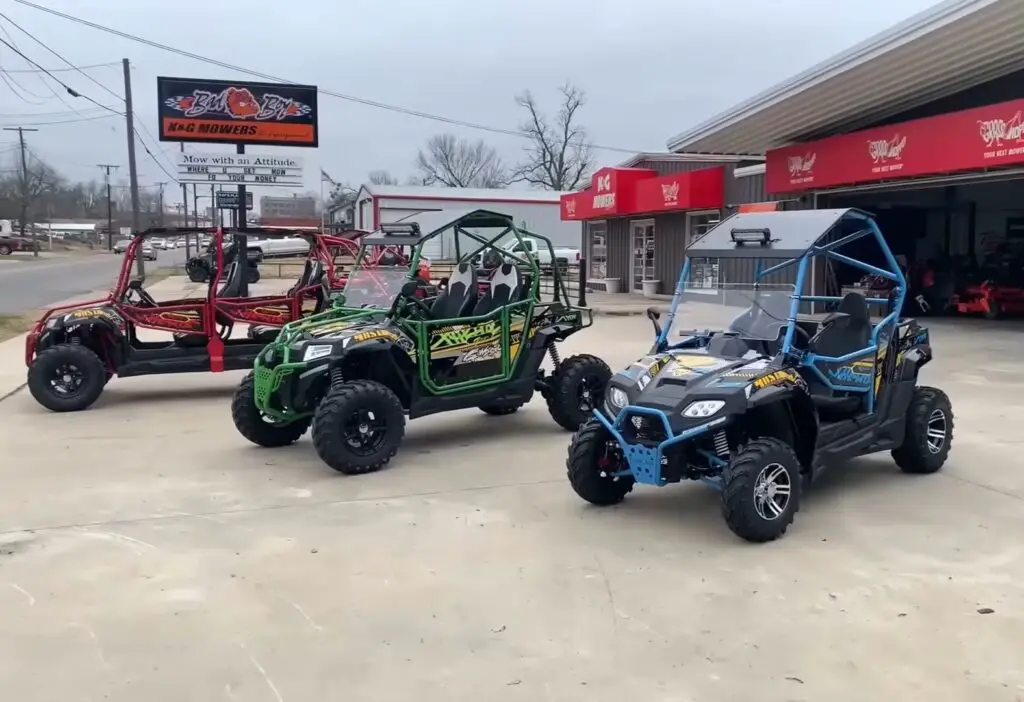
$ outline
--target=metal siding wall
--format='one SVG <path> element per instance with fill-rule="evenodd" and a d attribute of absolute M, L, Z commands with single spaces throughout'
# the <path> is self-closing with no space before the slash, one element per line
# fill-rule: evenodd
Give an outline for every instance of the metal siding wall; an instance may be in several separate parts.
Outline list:
<path fill-rule="evenodd" d="M 621 282 L 620 290 L 628 291 L 629 286 L 630 258 L 629 224 L 627 219 L 607 219 L 607 274 L 609 278 L 619 278 Z"/>
<path fill-rule="evenodd" d="M 685 251 L 687 243 L 686 236 L 686 213 L 674 213 L 654 217 L 655 221 L 655 258 L 656 274 L 662 283 L 660 292 L 668 294 L 673 290 L 686 255 Z"/>

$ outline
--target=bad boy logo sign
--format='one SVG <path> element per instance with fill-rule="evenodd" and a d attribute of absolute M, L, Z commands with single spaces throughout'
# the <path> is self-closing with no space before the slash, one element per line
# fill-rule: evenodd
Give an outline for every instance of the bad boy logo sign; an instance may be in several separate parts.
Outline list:
<path fill-rule="evenodd" d="M 874 165 L 872 169 L 872 174 L 897 172 L 903 168 L 902 158 L 904 149 L 907 143 L 907 137 L 897 134 L 889 139 L 876 139 L 867 141 L 869 155 Z"/>
<path fill-rule="evenodd" d="M 813 170 L 815 165 L 817 154 L 813 152 L 802 155 L 792 156 L 788 157 L 787 162 L 790 179 L 790 183 L 795 184 L 812 183 L 814 179 Z"/>

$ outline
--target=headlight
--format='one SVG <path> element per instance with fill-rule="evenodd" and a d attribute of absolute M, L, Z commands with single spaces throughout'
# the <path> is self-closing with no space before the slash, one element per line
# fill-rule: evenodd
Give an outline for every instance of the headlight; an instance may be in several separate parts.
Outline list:
<path fill-rule="evenodd" d="M 303 356 L 303 361 L 307 362 L 328 356 L 332 353 L 333 347 L 330 345 L 312 345 L 306 347 Z"/>
<path fill-rule="evenodd" d="M 612 387 L 608 389 L 607 396 L 608 401 L 611 406 L 617 409 L 623 408 L 628 402 L 628 397 L 625 391 L 621 389 Z"/>
<path fill-rule="evenodd" d="M 720 411 L 726 402 L 719 400 L 705 400 L 691 403 L 682 413 L 684 417 L 693 418 L 702 418 L 709 417 Z"/>

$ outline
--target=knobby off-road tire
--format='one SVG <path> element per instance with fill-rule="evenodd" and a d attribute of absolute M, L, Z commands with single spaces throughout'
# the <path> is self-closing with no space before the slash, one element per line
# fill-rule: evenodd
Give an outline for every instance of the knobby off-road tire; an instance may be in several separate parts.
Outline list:
<path fill-rule="evenodd" d="M 12 249 L 9 245 L 5 244 L 0 244 L 0 255 L 6 256 L 12 254 Z"/>
<path fill-rule="evenodd" d="M 78 344 L 61 344 L 49 348 L 39 353 L 28 369 L 27 384 L 31 394 L 41 406 L 55 412 L 69 412 L 85 410 L 93 404 L 102 393 L 107 382 L 107 369 L 100 357 L 90 349 Z M 80 381 L 73 392 L 62 394 L 52 384 L 61 368 L 75 368 L 75 381 Z"/>
<path fill-rule="evenodd" d="M 751 441 L 733 455 L 723 474 L 723 486 L 721 502 L 723 516 L 730 529 L 738 536 L 750 542 L 761 543 L 775 540 L 783 535 L 792 522 L 799 507 L 803 482 L 800 462 L 792 447 L 775 438 L 762 438 Z M 776 489 L 769 492 L 769 485 L 765 480 L 774 477 Z M 782 500 L 782 486 L 786 486 L 786 499 Z"/>
<path fill-rule="evenodd" d="M 605 455 L 605 449 L 611 436 L 607 430 L 597 419 L 591 418 L 580 427 L 574 435 L 569 447 L 566 464 L 569 482 L 576 493 L 583 499 L 592 504 L 599 506 L 610 506 L 620 503 L 633 488 L 636 480 L 631 476 L 614 478 L 609 474 L 618 469 L 618 466 L 602 465 Z"/>
<path fill-rule="evenodd" d="M 320 404 L 313 418 L 312 437 L 316 452 L 325 463 L 338 472 L 350 475 L 369 473 L 382 469 L 396 454 L 404 436 L 405 414 L 400 400 L 390 388 L 374 381 L 356 380 L 342 383 L 330 389 Z M 383 439 L 379 446 L 368 453 L 361 453 L 351 445 L 345 429 L 355 414 L 362 413 L 373 413 L 373 421 L 380 421 L 383 425 Z"/>
<path fill-rule="evenodd" d="M 950 400 L 942 390 L 923 386 L 915 388 L 907 413 L 907 424 L 903 443 L 891 452 L 894 461 L 905 473 L 920 474 L 930 474 L 939 471 L 945 463 L 951 448 L 953 438 L 954 418 Z"/>
<path fill-rule="evenodd" d="M 519 400 L 502 403 L 480 406 L 479 409 L 486 414 L 494 416 L 507 416 L 515 413 L 525 405 L 525 401 Z"/>
<path fill-rule="evenodd" d="M 206 269 L 196 266 L 188 267 L 186 271 L 188 277 L 191 282 L 198 283 L 206 283 L 209 279 L 209 273 Z"/>
<path fill-rule="evenodd" d="M 249 283 L 258 283 L 261 278 L 261 274 L 258 268 L 252 267 L 247 274 Z"/>
<path fill-rule="evenodd" d="M 581 354 L 565 358 L 551 376 L 548 390 L 545 395 L 550 415 L 557 424 L 568 431 L 576 432 L 586 421 L 592 418 L 592 410 L 600 408 L 604 400 L 605 391 L 613 372 L 602 359 L 592 355 Z M 581 392 L 585 383 L 589 396 L 589 406 L 584 407 Z"/>
<path fill-rule="evenodd" d="M 262 447 L 273 448 L 291 445 L 298 441 L 308 429 L 312 420 L 308 417 L 289 422 L 274 422 L 260 412 L 255 403 L 255 383 L 253 373 L 249 373 L 244 378 L 233 395 L 231 406 L 231 413 L 234 424 L 240 434 L 254 444 Z"/>

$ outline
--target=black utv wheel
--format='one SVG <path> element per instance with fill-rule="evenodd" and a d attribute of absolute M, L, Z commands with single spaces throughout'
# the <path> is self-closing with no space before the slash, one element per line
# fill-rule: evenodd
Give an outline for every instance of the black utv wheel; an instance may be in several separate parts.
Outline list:
<path fill-rule="evenodd" d="M 259 269 L 255 267 L 251 267 L 248 271 L 247 275 L 249 283 L 256 283 L 260 281 L 261 275 Z"/>
<path fill-rule="evenodd" d="M 28 370 L 27 384 L 30 392 L 40 405 L 54 412 L 69 412 L 87 409 L 98 399 L 107 382 L 107 369 L 99 356 L 87 347 L 77 344 L 61 344 L 47 349 L 38 354 Z"/>
<path fill-rule="evenodd" d="M 908 409 L 906 430 L 903 443 L 891 452 L 894 461 L 905 473 L 920 474 L 930 474 L 942 469 L 952 445 L 954 421 L 951 403 L 947 395 L 941 390 L 929 387 L 919 387 L 915 389 Z"/>
<path fill-rule="evenodd" d="M 517 399 L 516 401 L 480 406 L 479 409 L 486 414 L 494 416 L 507 416 L 515 413 L 524 406 L 525 402 Z"/>
<path fill-rule="evenodd" d="M 209 279 L 209 272 L 204 268 L 197 265 L 187 266 L 186 271 L 188 277 L 191 282 L 200 283 L 206 283 Z"/>
<path fill-rule="evenodd" d="M 726 523 L 735 534 L 748 541 L 756 543 L 772 541 L 782 536 L 792 522 L 799 507 L 802 484 L 801 465 L 793 449 L 782 441 L 772 438 L 762 438 L 751 441 L 733 455 L 728 466 L 723 473 L 722 510 Z"/>
<path fill-rule="evenodd" d="M 598 506 L 608 506 L 620 503 L 635 485 L 635 479 L 631 476 L 613 476 L 622 464 L 621 456 L 609 444 L 613 440 L 608 431 L 597 419 L 591 418 L 578 429 L 570 443 L 566 465 L 569 481 L 575 492 L 584 500 Z"/>
<path fill-rule="evenodd" d="M 985 317 L 990 320 L 995 320 L 1000 319 L 1003 315 L 1001 307 L 998 301 L 993 300 L 989 302 L 988 308 L 985 313 Z"/>
<path fill-rule="evenodd" d="M 272 448 L 287 446 L 296 442 L 303 436 L 310 426 L 311 418 L 307 417 L 289 422 L 276 421 L 260 412 L 255 403 L 254 374 L 248 373 L 234 393 L 231 406 L 232 419 L 236 428 L 242 436 L 258 446 Z"/>
<path fill-rule="evenodd" d="M 319 405 L 313 419 L 312 436 L 314 446 L 321 459 L 336 471 L 350 475 L 374 472 L 384 467 L 395 455 L 404 436 L 405 414 L 400 400 L 387 386 L 373 381 L 357 380 L 345 382 L 331 388 Z"/>
<path fill-rule="evenodd" d="M 549 411 L 555 422 L 568 431 L 576 431 L 581 425 L 592 417 L 593 410 L 601 407 L 607 385 L 612 375 L 611 369 L 603 360 L 591 355 L 581 354 L 565 359 L 554 372 L 550 378 L 549 385 L 545 394 Z"/>

